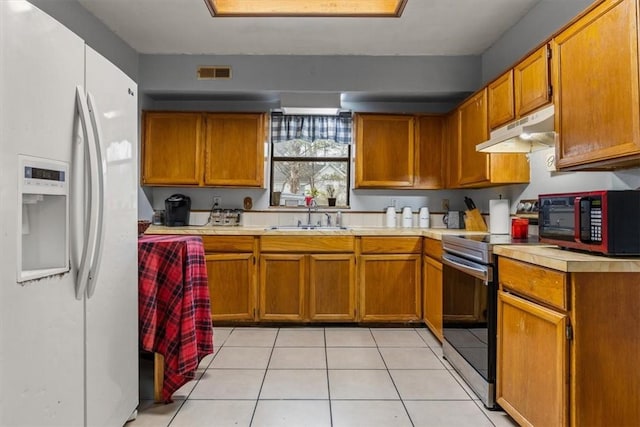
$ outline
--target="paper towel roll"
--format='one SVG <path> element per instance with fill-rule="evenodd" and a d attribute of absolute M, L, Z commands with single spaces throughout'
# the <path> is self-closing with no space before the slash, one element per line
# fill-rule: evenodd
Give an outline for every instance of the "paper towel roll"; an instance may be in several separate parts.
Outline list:
<path fill-rule="evenodd" d="M 510 234 L 510 204 L 508 199 L 495 199 L 489 201 L 489 208 L 490 212 L 489 221 L 490 223 L 489 230 L 491 234 Z"/>

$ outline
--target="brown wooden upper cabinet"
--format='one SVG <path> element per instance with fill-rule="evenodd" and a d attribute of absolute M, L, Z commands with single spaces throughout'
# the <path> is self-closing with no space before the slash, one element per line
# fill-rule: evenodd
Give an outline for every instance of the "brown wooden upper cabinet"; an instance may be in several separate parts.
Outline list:
<path fill-rule="evenodd" d="M 562 169 L 575 169 L 640 166 L 640 119 L 638 53 L 638 5 L 636 0 L 606 0 L 599 4 L 556 36 L 553 40 L 553 56 L 552 63 L 555 94 L 555 126 L 559 136 L 556 154 L 557 166 Z"/>
<path fill-rule="evenodd" d="M 513 72 L 515 111 L 516 118 L 519 118 L 532 112 L 547 104 L 551 103 L 552 99 L 552 90 L 550 84 L 550 62 L 551 52 L 549 44 L 545 44 L 515 66 Z"/>
<path fill-rule="evenodd" d="M 414 137 L 415 117 L 411 115 L 356 114 L 355 119 L 356 128 L 355 149 L 355 188 L 412 187 L 414 182 Z"/>
<path fill-rule="evenodd" d="M 142 185 L 202 185 L 201 161 L 203 128 L 203 115 L 198 113 L 159 112 L 145 112 L 143 116 L 144 122 L 142 152 Z"/>
<path fill-rule="evenodd" d="M 476 151 L 476 145 L 487 140 L 489 136 L 487 113 L 487 90 L 486 88 L 469 98 L 457 108 L 458 121 L 457 154 L 458 154 L 457 161 L 458 184 L 463 186 L 471 184 L 483 184 L 488 182 L 490 177 L 489 169 L 490 165 L 490 156 Z"/>
<path fill-rule="evenodd" d="M 489 119 L 489 125 L 490 129 L 494 129 L 515 119 L 514 88 L 514 74 L 513 70 L 509 70 L 487 86 L 488 109 Z"/>
<path fill-rule="evenodd" d="M 355 114 L 356 139 L 355 158 L 356 163 L 355 188 L 395 188 L 418 189 L 437 189 L 444 188 L 444 167 L 445 155 L 443 141 L 443 126 L 444 120 L 443 116 L 425 115 Z"/>
<path fill-rule="evenodd" d="M 444 123 L 445 119 L 443 116 L 421 115 L 416 118 L 415 149 L 415 172 L 413 189 L 440 189 L 445 188 L 445 170 L 446 154 L 444 144 Z"/>
<path fill-rule="evenodd" d="M 262 187 L 264 183 L 264 155 L 265 127 L 263 114 L 217 114 L 211 113 L 206 115 L 205 162 L 204 185 L 222 186 Z"/>
<path fill-rule="evenodd" d="M 545 44 L 522 61 L 492 82 L 487 86 L 489 127 L 492 130 L 518 119 L 551 102 L 551 97 L 549 57 L 549 47 Z"/>
<path fill-rule="evenodd" d="M 450 154 L 456 155 L 455 164 L 451 169 L 457 173 L 457 179 L 452 181 L 450 187 L 478 187 L 494 185 L 529 182 L 529 164 L 525 155 L 520 153 L 510 154 L 500 153 L 484 154 L 476 151 L 476 145 L 487 140 L 489 136 L 487 108 L 487 87 L 468 99 L 457 108 L 457 133 L 455 141 L 456 147 L 450 150 Z"/>
<path fill-rule="evenodd" d="M 234 114 L 190 112 L 145 112 L 142 151 L 142 185 L 191 186 L 217 186 L 262 187 L 264 183 L 264 165 L 265 119 L 264 114 L 242 113 Z"/>

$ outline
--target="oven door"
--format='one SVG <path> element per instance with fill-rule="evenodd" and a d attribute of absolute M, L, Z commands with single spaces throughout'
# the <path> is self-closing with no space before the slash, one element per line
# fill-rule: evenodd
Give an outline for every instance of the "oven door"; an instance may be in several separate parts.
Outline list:
<path fill-rule="evenodd" d="M 494 279 L 492 265 L 480 264 L 449 253 L 444 253 L 442 257 L 443 269 L 443 335 L 447 345 L 453 348 L 460 357 L 469 365 L 488 383 L 495 384 L 497 296 L 497 291 Z"/>

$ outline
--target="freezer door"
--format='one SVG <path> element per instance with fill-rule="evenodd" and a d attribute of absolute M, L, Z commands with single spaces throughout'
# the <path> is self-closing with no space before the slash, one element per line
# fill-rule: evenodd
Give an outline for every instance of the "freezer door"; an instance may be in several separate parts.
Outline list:
<path fill-rule="evenodd" d="M 122 425 L 138 405 L 138 309 L 137 240 L 138 138 L 137 85 L 109 61 L 87 46 L 86 51 L 86 91 L 91 95 L 93 110 L 100 134 L 105 172 L 104 227 L 101 260 L 94 282 L 95 288 L 92 295 L 86 299 L 86 385 L 87 425 L 92 427 Z"/>
<path fill-rule="evenodd" d="M 0 2 L 0 148 L 0 265 L 0 426 L 80 426 L 84 424 L 84 302 L 76 300 L 74 293 L 75 280 L 73 260 L 69 272 L 20 284 L 16 282 L 18 224 L 17 205 L 18 154 L 45 158 L 71 163 L 72 144 L 75 139 L 74 121 L 76 106 L 75 87 L 84 84 L 84 42 L 65 27 L 26 1 L 5 1 Z"/>

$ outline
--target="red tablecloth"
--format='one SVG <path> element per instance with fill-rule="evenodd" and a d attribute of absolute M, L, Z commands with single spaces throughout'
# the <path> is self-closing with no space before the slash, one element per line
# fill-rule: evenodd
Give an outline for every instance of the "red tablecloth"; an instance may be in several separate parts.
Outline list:
<path fill-rule="evenodd" d="M 144 350 L 164 355 L 164 377 L 162 397 L 165 402 L 171 402 L 171 396 L 180 387 L 194 378 L 197 367 L 202 358 L 213 352 L 213 334 L 210 313 L 210 304 L 204 251 L 201 238 L 190 236 L 142 236 L 138 242 L 139 282 L 139 314 L 140 346 Z"/>

